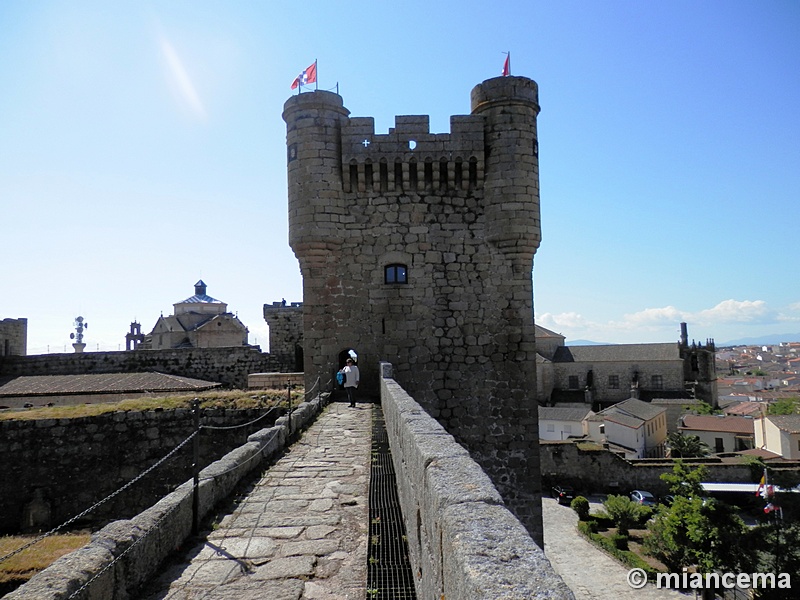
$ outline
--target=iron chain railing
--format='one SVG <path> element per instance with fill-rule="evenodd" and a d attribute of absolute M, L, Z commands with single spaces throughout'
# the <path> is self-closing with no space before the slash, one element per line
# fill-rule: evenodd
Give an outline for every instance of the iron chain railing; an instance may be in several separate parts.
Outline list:
<path fill-rule="evenodd" d="M 194 487 L 192 492 L 196 496 L 199 483 L 199 434 L 202 429 L 215 430 L 229 430 L 251 426 L 273 413 L 273 409 L 267 410 L 264 414 L 249 422 L 233 426 L 199 426 L 199 399 L 195 399 L 192 404 L 194 425 L 194 431 L 163 457 L 129 482 L 80 513 L 54 528 L 38 536 L 22 546 L 0 557 L 0 563 L 4 562 L 65 528 L 79 520 L 122 493 L 170 459 L 190 441 L 195 440 L 193 456 Z M 227 473 L 242 465 L 238 465 L 233 469 L 204 478 L 202 480 L 212 479 Z M 193 506 L 193 525 L 197 517 L 197 506 Z M 248 461 L 260 455 L 256 454 L 252 457 Z"/>

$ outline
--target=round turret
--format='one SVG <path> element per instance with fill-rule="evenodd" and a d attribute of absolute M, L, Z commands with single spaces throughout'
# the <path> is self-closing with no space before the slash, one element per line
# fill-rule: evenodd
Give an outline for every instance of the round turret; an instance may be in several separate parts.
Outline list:
<path fill-rule="evenodd" d="M 293 95 L 284 105 L 283 118 L 287 125 L 287 150 L 289 217 L 289 242 L 302 266 L 303 258 L 325 253 L 340 243 L 335 225 L 339 216 L 346 213 L 342 195 L 341 150 L 341 121 L 350 115 L 339 95 L 325 90 Z"/>
<path fill-rule="evenodd" d="M 538 146 L 536 119 L 540 109 L 538 102 L 538 87 L 535 81 L 524 77 L 507 76 L 487 80 L 476 86 L 471 93 L 472 114 L 485 116 L 485 142 L 487 147 L 485 173 L 486 223 L 487 240 L 512 258 L 515 269 L 531 270 L 533 257 L 541 238 L 539 201 Z"/>

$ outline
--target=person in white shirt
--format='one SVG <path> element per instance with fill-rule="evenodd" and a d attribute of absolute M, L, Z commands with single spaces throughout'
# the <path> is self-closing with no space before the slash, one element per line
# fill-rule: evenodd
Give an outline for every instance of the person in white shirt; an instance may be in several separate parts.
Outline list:
<path fill-rule="evenodd" d="M 348 358 L 344 367 L 341 371 L 344 376 L 344 387 L 351 407 L 355 407 L 355 391 L 359 385 L 360 379 L 359 370 L 352 358 Z"/>

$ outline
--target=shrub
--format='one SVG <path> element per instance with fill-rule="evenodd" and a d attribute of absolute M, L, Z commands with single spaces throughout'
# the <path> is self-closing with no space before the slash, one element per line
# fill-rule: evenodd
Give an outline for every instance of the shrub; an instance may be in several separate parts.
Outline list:
<path fill-rule="evenodd" d="M 570 507 L 576 512 L 578 516 L 581 521 L 586 521 L 589 517 L 590 506 L 588 499 L 582 496 L 577 496 L 571 501 Z"/>
<path fill-rule="evenodd" d="M 619 550 L 628 550 L 628 536 L 618 533 L 614 533 L 610 538 L 615 548 Z"/>

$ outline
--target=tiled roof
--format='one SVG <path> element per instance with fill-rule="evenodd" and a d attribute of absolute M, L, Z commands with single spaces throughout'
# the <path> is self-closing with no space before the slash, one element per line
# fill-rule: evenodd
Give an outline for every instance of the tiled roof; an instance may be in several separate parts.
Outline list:
<path fill-rule="evenodd" d="M 796 414 L 792 415 L 772 415 L 765 417 L 780 429 L 788 433 L 800 433 L 800 415 Z"/>
<path fill-rule="evenodd" d="M 622 413 L 609 413 L 604 415 L 604 420 L 622 425 L 634 429 L 642 427 L 645 421 L 639 418 Z"/>
<path fill-rule="evenodd" d="M 605 409 L 601 412 L 622 412 L 646 421 L 654 418 L 660 414 L 666 412 L 665 408 L 648 403 L 635 398 L 630 398 Z"/>
<path fill-rule="evenodd" d="M 736 404 L 725 408 L 725 413 L 730 415 L 753 416 L 764 413 L 766 408 L 765 403 L 746 401 Z"/>
<path fill-rule="evenodd" d="M 755 456 L 761 458 L 765 460 L 771 460 L 782 459 L 782 456 L 764 449 L 756 448 L 741 451 L 736 454 L 751 456 Z"/>
<path fill-rule="evenodd" d="M 178 303 L 178 304 L 193 303 L 207 303 L 224 304 L 224 303 L 207 295 L 198 295 L 196 294 Z"/>
<path fill-rule="evenodd" d="M 740 416 L 698 415 L 686 415 L 682 417 L 682 425 L 678 427 L 682 430 L 723 432 L 747 435 L 752 435 L 754 432 L 754 419 Z"/>
<path fill-rule="evenodd" d="M 564 346 L 557 348 L 552 362 L 623 362 L 680 360 L 679 348 L 677 343 L 659 343 L 657 344 L 630 344 L 608 345 L 574 346 Z"/>
<path fill-rule="evenodd" d="M 539 420 L 577 421 L 578 422 L 582 421 L 591 411 L 589 407 L 582 408 L 552 407 L 544 407 L 540 406 L 538 409 Z"/>
<path fill-rule="evenodd" d="M 31 376 L 18 376 L 0 387 L 0 397 L 19 396 L 35 396 L 106 393 L 158 392 L 181 391 L 196 391 L 214 388 L 220 385 L 219 383 L 155 372 L 137 373 L 65 375 Z"/>
<path fill-rule="evenodd" d="M 547 329 L 537 324 L 534 324 L 534 332 L 535 338 L 559 338 L 564 339 L 565 336 Z"/>

